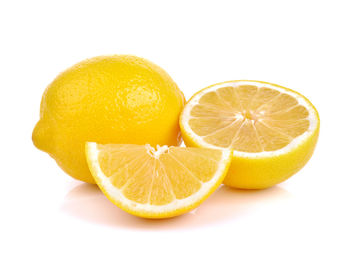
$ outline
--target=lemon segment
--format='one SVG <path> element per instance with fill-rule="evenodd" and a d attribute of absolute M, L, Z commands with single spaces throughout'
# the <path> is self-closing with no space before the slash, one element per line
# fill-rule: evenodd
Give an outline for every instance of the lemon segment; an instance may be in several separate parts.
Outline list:
<path fill-rule="evenodd" d="M 231 150 L 172 147 L 165 146 L 154 148 L 149 145 L 109 144 L 104 145 L 90 142 L 86 144 L 86 155 L 88 164 L 97 184 L 108 198 L 116 205 L 125 211 L 140 217 L 153 218 L 159 218 L 172 217 L 186 212 L 196 207 L 210 195 L 220 184 L 224 178 L 231 162 Z"/>
<path fill-rule="evenodd" d="M 233 187 L 255 189 L 266 188 L 283 181 L 301 169 L 311 156 L 317 141 L 319 130 L 319 116 L 314 106 L 302 95 L 289 89 L 274 84 L 256 81 L 231 81 L 214 85 L 204 89 L 193 96 L 184 108 L 180 118 L 180 126 L 185 143 L 189 146 L 212 148 L 225 148 L 234 150 L 232 164 L 224 183 Z"/>

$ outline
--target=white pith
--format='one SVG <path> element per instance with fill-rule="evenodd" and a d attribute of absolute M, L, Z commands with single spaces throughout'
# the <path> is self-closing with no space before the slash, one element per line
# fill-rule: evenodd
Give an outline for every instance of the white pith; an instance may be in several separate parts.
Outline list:
<path fill-rule="evenodd" d="M 147 150 L 147 152 L 148 154 L 156 159 L 159 159 L 160 155 L 164 153 L 169 150 L 169 147 L 166 145 L 161 146 L 157 145 L 156 148 L 152 147 L 150 144 L 146 144 L 145 147 Z"/>
<path fill-rule="evenodd" d="M 217 183 L 227 169 L 231 156 L 231 150 L 222 150 L 222 155 L 221 159 L 218 163 L 218 168 L 211 180 L 203 183 L 201 187 L 197 192 L 186 198 L 182 199 L 177 199 L 170 203 L 163 205 L 140 204 L 125 197 L 123 193 L 118 188 L 113 185 L 108 177 L 104 175 L 99 165 L 98 159 L 99 151 L 96 143 L 89 142 L 87 145 L 87 154 L 91 163 L 90 167 L 94 170 L 96 181 L 100 187 L 102 187 L 110 199 L 120 203 L 128 209 L 139 213 L 154 214 L 159 214 L 172 212 L 192 205 L 205 197 L 208 193 Z M 156 152 L 161 151 L 157 154 L 158 158 L 161 152 L 168 150 L 168 146 L 158 147 Z M 155 157 L 153 153 L 149 156 Z M 149 146 L 145 146 L 146 149 L 149 149 Z"/>
<path fill-rule="evenodd" d="M 293 97 L 298 101 L 299 105 L 303 106 L 308 110 L 309 114 L 306 119 L 310 121 L 309 129 L 302 134 L 292 140 L 289 144 L 282 148 L 274 151 L 250 152 L 245 152 L 233 150 L 236 157 L 247 157 L 252 158 L 271 157 L 280 155 L 285 154 L 290 152 L 302 143 L 307 139 L 314 133 L 317 128 L 318 122 L 317 114 L 314 109 L 310 104 L 305 98 L 298 94 L 277 86 L 266 83 L 251 81 L 243 81 L 226 82 L 214 85 L 210 87 L 203 90 L 197 94 L 188 102 L 183 111 L 181 121 L 184 129 L 189 136 L 191 138 L 201 146 L 208 148 L 214 148 L 229 149 L 220 147 L 210 144 L 203 140 L 203 137 L 197 135 L 191 128 L 189 124 L 189 120 L 191 119 L 191 111 L 194 106 L 197 105 L 201 97 L 207 93 L 211 92 L 223 87 L 237 87 L 241 85 L 253 85 L 259 88 L 264 87 L 270 88 L 289 95 Z"/>

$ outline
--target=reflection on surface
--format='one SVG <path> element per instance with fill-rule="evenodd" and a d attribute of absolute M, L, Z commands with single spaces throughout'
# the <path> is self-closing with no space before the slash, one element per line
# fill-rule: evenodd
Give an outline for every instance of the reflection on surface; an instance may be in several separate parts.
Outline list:
<path fill-rule="evenodd" d="M 113 227 L 145 229 L 155 230 L 162 229 L 187 229 L 193 227 L 198 227 L 221 222 L 227 220 L 234 220 L 238 217 L 253 211 L 259 205 L 284 198 L 288 198 L 289 194 L 286 190 L 278 186 L 263 190 L 238 190 L 223 186 L 219 188 L 202 204 L 196 209 L 186 214 L 174 218 L 157 220 L 139 218 L 131 215 L 123 211 L 110 202 L 103 194 L 96 185 L 84 183 L 73 188 L 67 195 L 62 206 L 62 211 L 68 214 L 83 220 L 98 224 L 108 225 Z"/>

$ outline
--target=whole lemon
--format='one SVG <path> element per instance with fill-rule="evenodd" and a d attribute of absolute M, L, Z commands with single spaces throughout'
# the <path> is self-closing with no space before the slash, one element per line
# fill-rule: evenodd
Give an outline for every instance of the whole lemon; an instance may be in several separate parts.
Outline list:
<path fill-rule="evenodd" d="M 120 143 L 162 145 L 179 145 L 181 141 L 180 131 L 178 123 L 179 115 L 185 103 L 184 96 L 176 84 L 166 72 L 158 66 L 145 59 L 128 55 L 114 55 L 110 56 L 101 56 L 85 60 L 73 66 L 62 73 L 48 86 L 43 95 L 41 103 L 40 118 L 34 129 L 32 137 L 35 146 L 51 155 L 63 170 L 71 176 L 79 180 L 95 183 L 88 168 L 84 152 L 85 142 L 89 141 L 103 144 L 112 143 Z"/>

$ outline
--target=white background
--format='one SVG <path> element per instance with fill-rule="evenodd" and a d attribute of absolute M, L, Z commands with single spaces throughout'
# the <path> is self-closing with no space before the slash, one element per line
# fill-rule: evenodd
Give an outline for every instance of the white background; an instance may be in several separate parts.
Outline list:
<path fill-rule="evenodd" d="M 1 1 L 0 8 L 1 41 L 0 46 L 1 176 L 0 271 L 8 271 L 350 271 L 350 226 L 349 129 L 350 21 L 348 1 L 188 1 L 33 1 Z M 99 54 L 132 54 L 147 58 L 164 68 L 178 84 L 188 100 L 195 91 L 214 83 L 236 79 L 252 79 L 272 82 L 297 90 L 310 99 L 319 111 L 321 118 L 321 132 L 316 152 L 304 169 L 281 185 L 262 191 L 239 191 L 222 187 L 194 212 L 173 219 L 155 221 L 139 219 L 123 212 L 109 202 L 95 186 L 76 181 L 63 173 L 48 155 L 34 148 L 31 141 L 32 130 L 38 118 L 41 96 L 45 88 L 59 72 L 81 60 Z"/>

